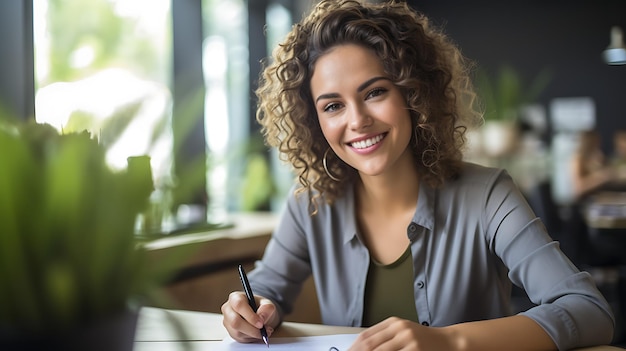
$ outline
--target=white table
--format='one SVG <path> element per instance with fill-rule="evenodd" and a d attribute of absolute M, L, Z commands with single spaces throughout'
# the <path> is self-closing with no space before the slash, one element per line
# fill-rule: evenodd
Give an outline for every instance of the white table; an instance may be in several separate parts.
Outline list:
<path fill-rule="evenodd" d="M 149 308 L 142 308 L 137 328 L 134 351 L 175 351 L 179 350 L 202 351 L 210 351 L 215 350 L 219 344 L 228 334 L 222 324 L 222 318 L 221 314 Z M 305 336 L 358 333 L 364 329 L 360 328 L 328 326 L 315 324 L 285 322 L 274 332 L 273 337 Z M 610 346 L 600 346 L 580 349 L 576 351 L 618 351 L 623 349 Z M 174 324 L 178 324 L 184 331 L 184 335 L 177 333 Z"/>

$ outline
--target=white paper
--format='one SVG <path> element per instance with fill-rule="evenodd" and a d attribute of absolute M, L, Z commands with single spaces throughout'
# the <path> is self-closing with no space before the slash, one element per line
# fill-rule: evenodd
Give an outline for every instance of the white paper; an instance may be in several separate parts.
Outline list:
<path fill-rule="evenodd" d="M 335 347 L 337 351 L 346 351 L 352 344 L 359 334 L 337 334 L 333 335 L 315 336 L 293 337 L 280 337 L 270 338 L 270 351 L 295 351 L 329 351 L 331 347 Z M 255 343 L 238 343 L 228 336 L 220 344 L 216 351 L 235 351 L 239 350 L 244 351 L 263 350 L 268 351 L 267 347 L 263 342 Z"/>

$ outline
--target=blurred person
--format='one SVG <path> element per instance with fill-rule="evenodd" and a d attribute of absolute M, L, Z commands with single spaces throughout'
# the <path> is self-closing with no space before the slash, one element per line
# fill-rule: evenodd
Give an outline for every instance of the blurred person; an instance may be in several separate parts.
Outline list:
<path fill-rule="evenodd" d="M 621 181 L 626 180 L 626 129 L 619 129 L 613 133 L 613 152 L 611 156 L 610 162 L 612 166 L 615 170 L 617 179 Z"/>
<path fill-rule="evenodd" d="M 615 172 L 609 163 L 605 154 L 601 148 L 601 137 L 599 132 L 595 130 L 586 130 L 579 133 L 579 142 L 576 151 L 572 157 L 570 170 L 572 178 L 572 182 L 575 202 L 581 202 L 592 193 L 609 184 L 615 177 Z"/>

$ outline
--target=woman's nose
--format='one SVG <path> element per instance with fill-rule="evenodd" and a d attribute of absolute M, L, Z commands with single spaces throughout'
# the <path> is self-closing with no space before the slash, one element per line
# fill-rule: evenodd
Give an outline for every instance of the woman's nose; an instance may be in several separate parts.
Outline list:
<path fill-rule="evenodd" d="M 354 130 L 359 130 L 368 127 L 372 124 L 373 120 L 370 115 L 368 110 L 363 106 L 358 105 L 354 105 L 350 110 L 349 117 L 349 127 Z"/>

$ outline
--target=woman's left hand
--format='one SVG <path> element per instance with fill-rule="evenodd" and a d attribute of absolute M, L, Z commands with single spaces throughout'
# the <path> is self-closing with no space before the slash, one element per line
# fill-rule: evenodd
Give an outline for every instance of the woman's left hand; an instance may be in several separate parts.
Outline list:
<path fill-rule="evenodd" d="M 397 350 L 410 351 L 431 351 L 456 350 L 455 344 L 450 335 L 442 328 L 427 327 L 411 321 L 402 319 L 395 317 L 391 317 L 361 332 L 348 351 L 393 351 Z"/>

